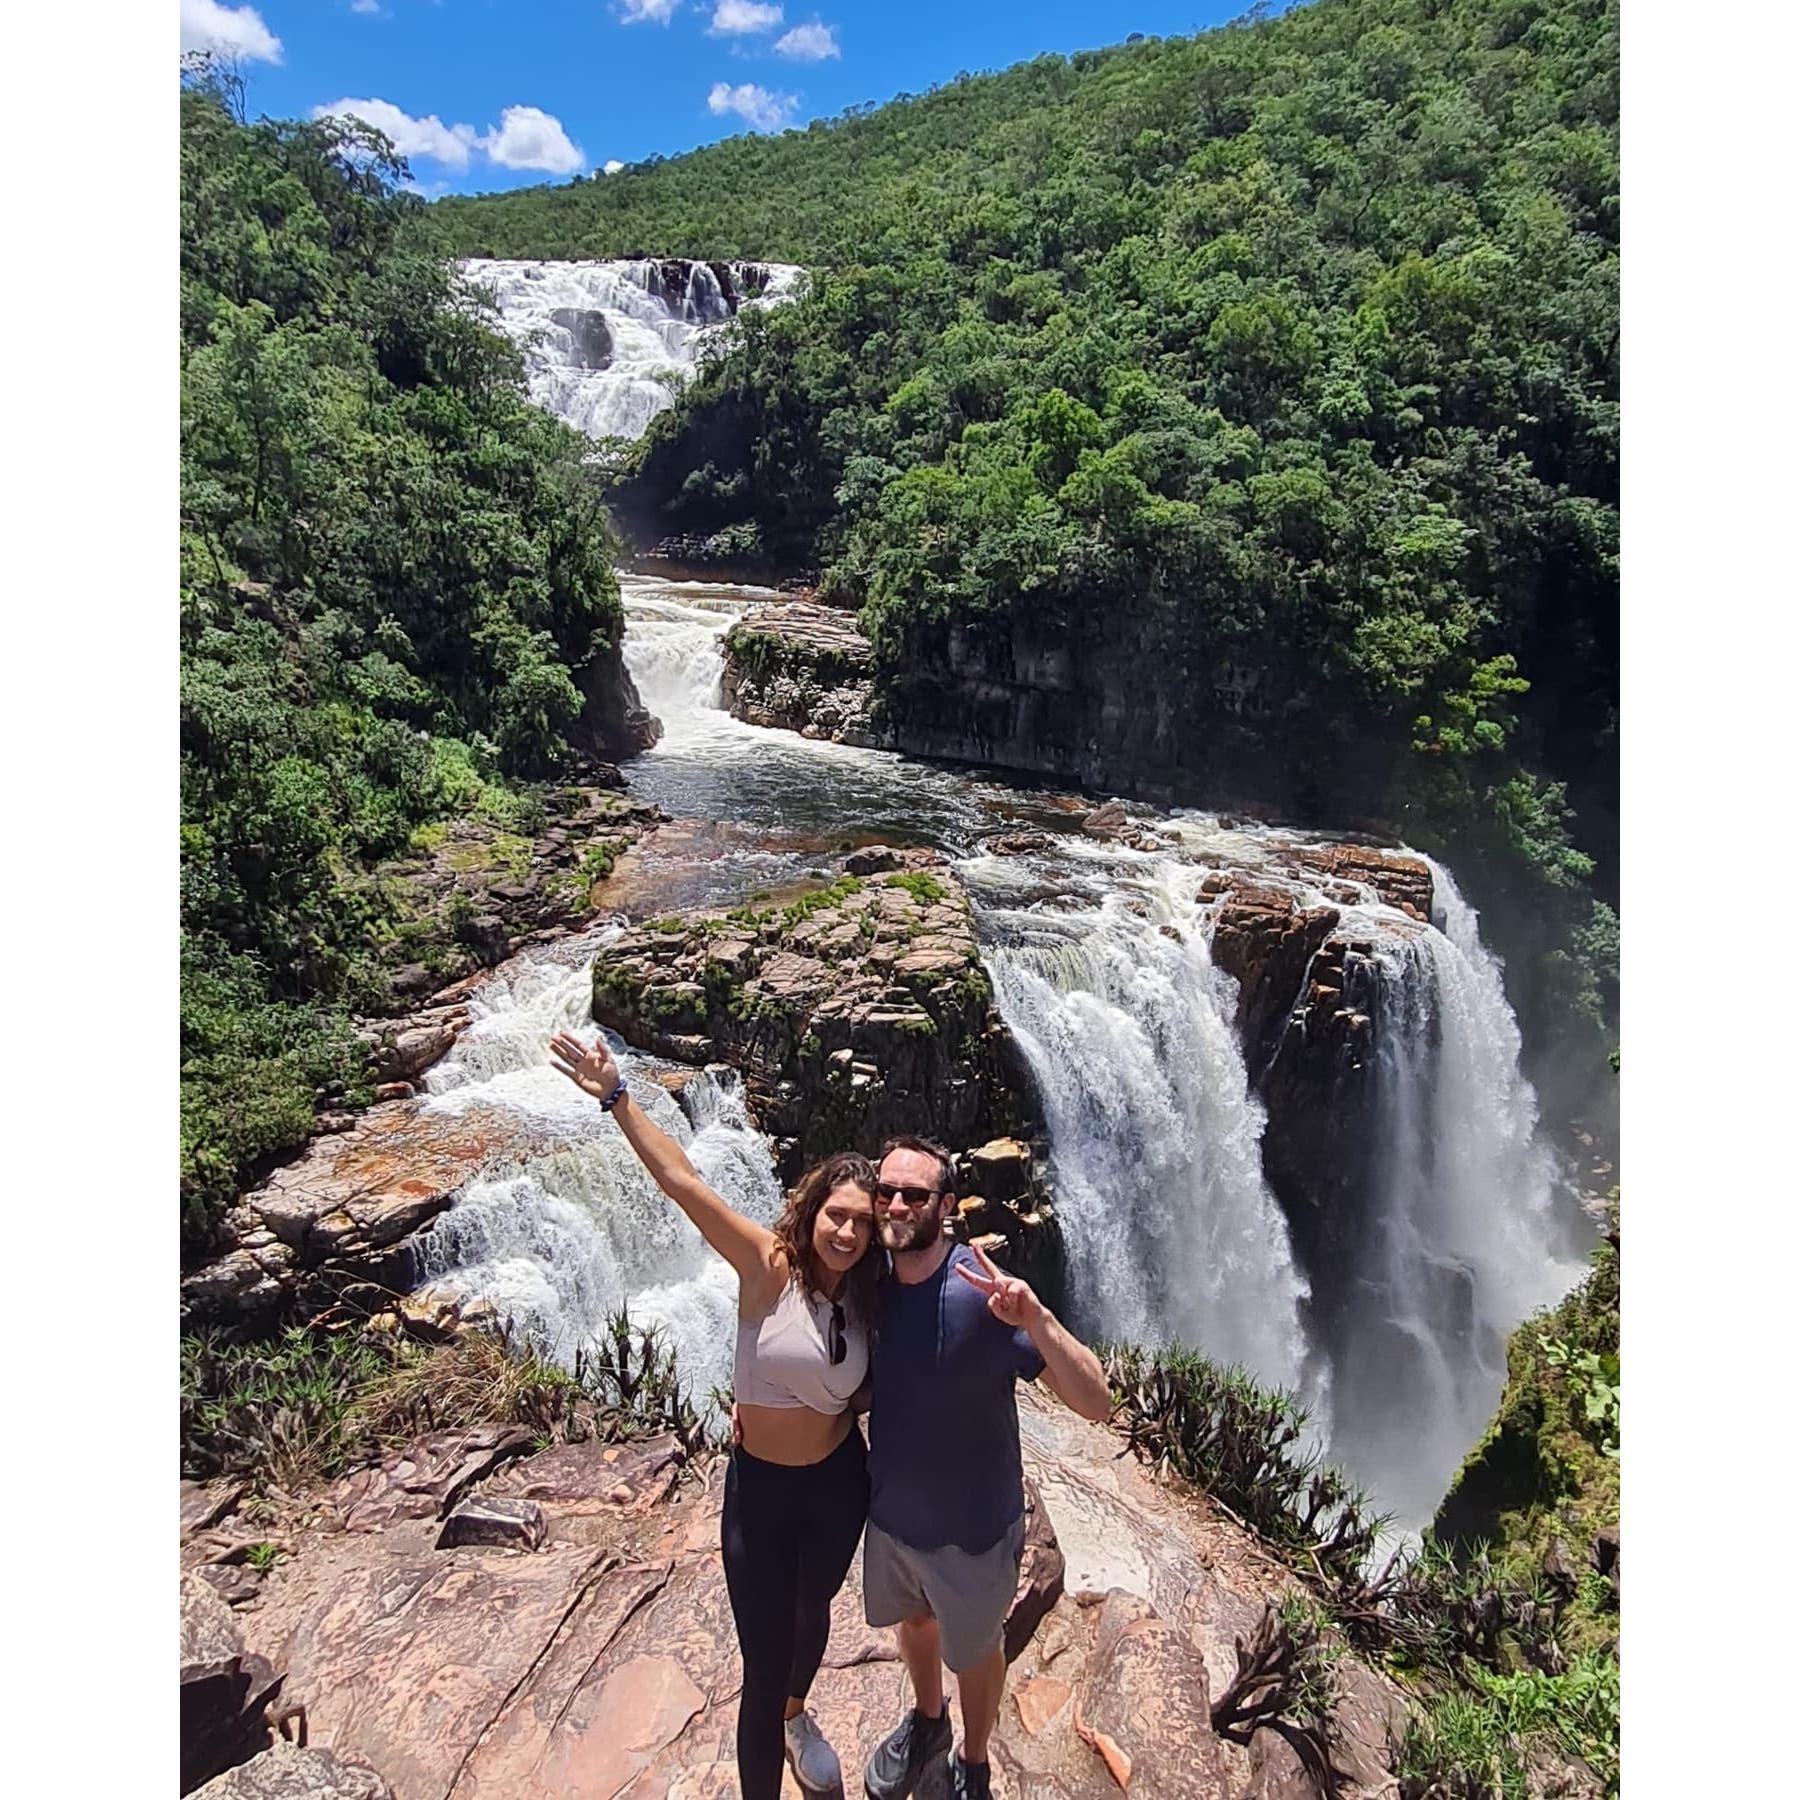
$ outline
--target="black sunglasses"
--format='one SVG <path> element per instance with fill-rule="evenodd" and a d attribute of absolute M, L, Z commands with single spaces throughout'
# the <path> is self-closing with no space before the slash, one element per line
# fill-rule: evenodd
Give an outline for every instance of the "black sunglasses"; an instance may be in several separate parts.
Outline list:
<path fill-rule="evenodd" d="M 847 1339 L 845 1314 L 842 1303 L 833 1301 L 831 1311 L 830 1352 L 830 1364 L 835 1367 L 843 1362 L 847 1354 Z"/>
<path fill-rule="evenodd" d="M 882 1181 L 877 1183 L 878 1192 L 884 1200 L 902 1199 L 909 1208 L 916 1209 L 924 1206 L 936 1199 L 940 1190 L 911 1186 L 893 1184 Z"/>

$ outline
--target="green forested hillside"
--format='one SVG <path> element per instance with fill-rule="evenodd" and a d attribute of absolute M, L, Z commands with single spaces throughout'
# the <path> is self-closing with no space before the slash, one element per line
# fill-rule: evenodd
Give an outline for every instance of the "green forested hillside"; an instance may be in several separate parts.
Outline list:
<path fill-rule="evenodd" d="M 403 847 L 418 824 L 458 808 L 515 806 L 506 778 L 546 772 L 564 756 L 559 729 L 582 705 L 576 676 L 621 630 L 610 543 L 577 436 L 525 403 L 515 352 L 457 300 L 454 278 L 420 240 L 416 204 L 395 193 L 397 167 L 381 146 L 338 124 L 241 123 L 219 86 L 202 79 L 183 91 L 181 632 L 183 1193 L 186 1224 L 198 1229 L 259 1159 L 303 1141 L 312 1125 L 316 1087 L 361 1079 L 346 1011 L 383 997 L 373 959 L 392 923 L 371 864 Z"/>
<path fill-rule="evenodd" d="M 888 679 L 956 627 L 1000 642 L 1021 619 L 1082 649 L 1127 634 L 1142 650 L 1146 705 L 1193 706 L 1199 735 L 1213 667 L 1267 669 L 1285 699 L 1268 761 L 1276 801 L 1356 759 L 1385 772 L 1364 803 L 1467 869 L 1521 972 L 1536 1025 L 1598 1019 L 1609 1006 L 1617 923 L 1592 892 L 1611 893 L 1616 839 L 1618 536 L 1618 6 L 1608 0 L 1320 0 L 1260 23 L 1031 64 L 777 138 L 745 138 L 613 177 L 432 208 L 439 241 L 461 252 L 568 256 L 646 253 L 791 257 L 817 271 L 805 302 L 743 319 L 739 345 L 654 426 L 620 502 L 638 531 L 733 531 L 777 559 L 824 569 L 829 592 L 860 605 Z"/>

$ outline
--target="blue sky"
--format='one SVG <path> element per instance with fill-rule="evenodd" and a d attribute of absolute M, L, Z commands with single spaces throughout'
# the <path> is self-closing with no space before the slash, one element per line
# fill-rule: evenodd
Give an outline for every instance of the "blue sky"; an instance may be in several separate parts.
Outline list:
<path fill-rule="evenodd" d="M 1242 13 L 1250 0 L 891 0 L 415 0 L 181 0 L 183 48 L 212 44 L 236 52 L 253 113 L 303 117 L 321 109 L 354 111 L 382 127 L 406 154 L 425 192 L 487 191 L 552 180 L 657 153 L 672 154 L 750 129 L 779 129 L 971 72 L 996 69 L 1046 51 L 1067 52 L 1119 42 L 1133 32 L 1171 36 L 1203 29 Z"/>

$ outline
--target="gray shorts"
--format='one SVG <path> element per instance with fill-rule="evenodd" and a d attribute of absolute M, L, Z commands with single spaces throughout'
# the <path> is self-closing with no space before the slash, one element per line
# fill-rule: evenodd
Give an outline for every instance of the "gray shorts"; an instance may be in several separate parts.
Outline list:
<path fill-rule="evenodd" d="M 1022 1515 L 993 1546 L 974 1555 L 953 1545 L 921 1550 L 895 1539 L 870 1521 L 865 1530 L 863 1580 L 866 1622 L 872 1626 L 889 1626 L 929 1614 L 938 1622 L 942 1660 L 954 1673 L 977 1667 L 1002 1641 L 1004 1623 L 1016 1594 L 1026 1525 Z"/>

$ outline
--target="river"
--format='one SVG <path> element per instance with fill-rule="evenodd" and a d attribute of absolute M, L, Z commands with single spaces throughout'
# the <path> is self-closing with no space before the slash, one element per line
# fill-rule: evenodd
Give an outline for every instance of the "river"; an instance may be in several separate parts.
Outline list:
<path fill-rule="evenodd" d="M 1308 1290 L 1262 1168 L 1263 1117 L 1233 1028 L 1234 983 L 1212 964 L 1196 869 L 1222 863 L 1295 885 L 1281 850 L 1302 838 L 1192 812 L 1151 815 L 1166 840 L 1149 852 L 1082 837 L 1057 796 L 982 775 L 745 725 L 718 708 L 719 642 L 730 621 L 767 591 L 624 573 L 627 663 L 666 734 L 628 769 L 632 788 L 684 823 L 658 834 L 628 878 L 632 914 L 732 903 L 834 871 L 842 849 L 874 839 L 940 847 L 970 892 L 998 1005 L 1035 1074 L 1048 1124 L 1050 1178 L 1067 1237 L 1071 1323 L 1089 1334 L 1192 1345 L 1303 1394 L 1322 1443 L 1408 1525 L 1425 1520 L 1499 1399 L 1507 1332 L 1579 1275 L 1579 1245 L 1563 1214 L 1498 971 L 1447 871 L 1435 868 L 1441 917 L 1426 931 L 1370 894 L 1346 914 L 1375 946 L 1383 981 L 1381 1206 L 1347 1281 L 1349 1312 L 1326 1345 L 1309 1329 Z M 557 1028 L 590 1035 L 588 965 L 616 924 L 514 961 L 477 996 L 475 1025 L 429 1080 L 432 1106 L 459 1107 L 477 1098 L 554 1122 L 567 1147 L 529 1169 L 474 1183 L 428 1237 L 429 1274 L 508 1312 L 532 1340 L 567 1360 L 621 1306 L 661 1331 L 700 1396 L 727 1382 L 732 1296 L 728 1273 L 645 1179 L 608 1119 L 546 1066 L 543 1046 Z M 689 1092 L 698 1130 L 654 1083 L 636 1084 L 718 1188 L 755 1217 L 772 1218 L 780 1199 L 768 1147 L 749 1122 L 735 1082 L 706 1076 Z M 983 836 L 1025 824 L 1054 830 L 1050 848 L 1025 857 L 986 854 Z"/>
<path fill-rule="evenodd" d="M 1491 1416 L 1504 1383 L 1507 1334 L 1580 1278 L 1588 1236 L 1541 1135 L 1499 969 L 1449 871 L 1433 865 L 1436 913 L 1426 929 L 1367 890 L 1341 908 L 1344 928 L 1367 946 L 1377 1063 L 1373 1197 L 1357 1238 L 1312 1296 L 1262 1167 L 1266 1118 L 1236 1038 L 1234 981 L 1213 965 L 1197 875 L 1207 866 L 1246 870 L 1314 905 L 1327 899 L 1282 854 L 1306 838 L 1191 811 L 1142 816 L 1160 840 L 1145 851 L 1074 831 L 1066 798 L 987 775 L 744 725 L 717 705 L 723 632 L 768 590 L 623 572 L 626 662 L 665 736 L 628 766 L 631 789 L 676 820 L 614 876 L 627 916 L 740 901 L 836 871 L 843 850 L 868 841 L 933 845 L 950 857 L 971 897 L 999 1010 L 1025 1051 L 1048 1123 L 1049 1176 L 1067 1240 L 1071 1324 L 1086 1335 L 1191 1345 L 1302 1395 L 1318 1442 L 1407 1527 L 1424 1523 Z M 432 1276 L 495 1302 L 533 1341 L 566 1360 L 621 1306 L 662 1333 L 700 1397 L 728 1381 L 732 1294 L 725 1269 L 649 1183 L 605 1116 L 546 1066 L 544 1045 L 557 1028 L 590 1035 L 588 966 L 616 923 L 508 964 L 475 1000 L 476 1023 L 428 1082 L 433 1107 L 487 1100 L 554 1123 L 563 1150 L 469 1187 L 426 1239 Z M 717 273 L 697 263 L 671 288 L 667 265 L 465 263 L 527 355 L 532 397 L 593 436 L 637 435 L 730 325 Z M 688 1089 L 690 1120 L 653 1081 L 633 1083 L 718 1189 L 755 1217 L 771 1219 L 781 1199 L 768 1147 L 749 1121 L 736 1081 L 705 1075 Z M 800 270 L 748 264 L 720 268 L 761 306 L 801 290 Z M 983 838 L 1022 826 L 1048 829 L 1051 846 L 1028 856 L 988 855 Z M 650 1065 L 621 1046 L 628 1073 Z"/>

